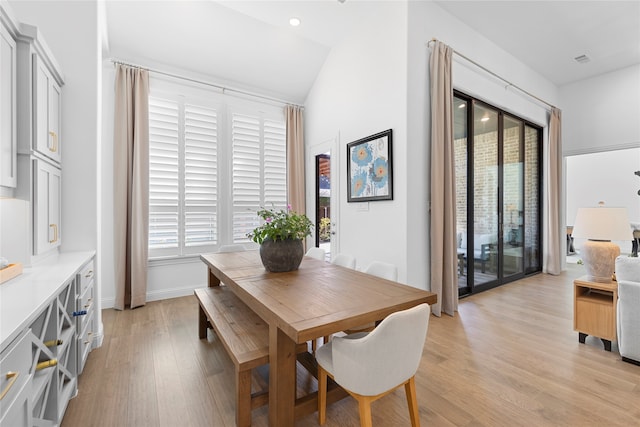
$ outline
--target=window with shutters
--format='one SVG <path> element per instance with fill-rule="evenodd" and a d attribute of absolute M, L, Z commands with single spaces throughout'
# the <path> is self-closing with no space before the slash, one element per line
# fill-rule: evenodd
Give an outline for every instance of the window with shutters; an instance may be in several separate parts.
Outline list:
<path fill-rule="evenodd" d="M 194 97 L 180 91 L 171 85 L 172 91 L 154 91 L 152 83 L 149 104 L 150 159 L 149 173 L 149 258 L 185 256 L 214 251 L 221 245 L 251 242 L 245 235 L 259 224 L 256 211 L 264 206 L 286 208 L 286 129 L 282 109 L 253 103 L 226 102 L 227 96 L 208 93 L 204 96 Z"/>
<path fill-rule="evenodd" d="M 249 242 L 247 234 L 260 224 L 256 212 L 262 207 L 286 208 L 286 130 L 284 122 L 261 119 L 255 116 L 233 113 L 232 118 L 232 145 L 233 149 L 232 158 L 233 230 L 233 243 Z"/>

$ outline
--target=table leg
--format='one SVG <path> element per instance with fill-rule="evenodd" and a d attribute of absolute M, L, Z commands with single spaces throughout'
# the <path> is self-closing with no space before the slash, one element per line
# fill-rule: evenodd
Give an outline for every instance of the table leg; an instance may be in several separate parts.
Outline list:
<path fill-rule="evenodd" d="M 214 275 L 210 268 L 208 270 L 208 285 L 209 287 L 218 286 L 220 285 L 220 279 Z"/>
<path fill-rule="evenodd" d="M 296 397 L 296 343 L 280 329 L 276 325 L 270 324 L 270 340 L 269 344 L 270 354 L 269 377 L 269 425 L 273 427 L 285 427 L 294 425 L 294 413 Z"/>

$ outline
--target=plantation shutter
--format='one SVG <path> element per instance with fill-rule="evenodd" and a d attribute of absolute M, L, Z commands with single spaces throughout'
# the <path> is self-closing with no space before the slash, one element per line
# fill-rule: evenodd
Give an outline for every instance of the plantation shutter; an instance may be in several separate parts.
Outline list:
<path fill-rule="evenodd" d="M 256 212 L 262 205 L 261 190 L 261 147 L 260 122 L 259 118 L 236 114 L 232 115 L 232 141 L 233 173 L 232 183 L 233 205 L 233 243 L 248 242 L 247 234 L 260 224 Z"/>
<path fill-rule="evenodd" d="M 287 196 L 286 137 L 286 125 L 284 121 L 264 120 L 264 144 L 265 148 L 264 157 L 264 203 L 265 207 L 274 206 L 277 208 L 285 209 L 287 204 Z"/>
<path fill-rule="evenodd" d="M 186 104 L 185 109 L 185 181 L 184 185 L 185 201 L 184 227 L 185 231 L 185 246 L 190 247 L 217 244 L 217 238 L 217 112 L 212 109 Z"/>
<path fill-rule="evenodd" d="M 149 97 L 149 224 L 149 245 L 150 253 L 154 250 L 170 248 L 178 248 L 179 242 L 179 112 L 178 102 Z"/>
<path fill-rule="evenodd" d="M 260 221 L 256 214 L 261 207 L 281 209 L 286 209 L 286 126 L 284 120 L 279 121 L 265 119 L 258 117 L 233 113 L 232 118 L 233 172 L 232 184 L 233 202 L 233 243 L 240 243 L 250 241 L 245 235 L 259 225 Z"/>

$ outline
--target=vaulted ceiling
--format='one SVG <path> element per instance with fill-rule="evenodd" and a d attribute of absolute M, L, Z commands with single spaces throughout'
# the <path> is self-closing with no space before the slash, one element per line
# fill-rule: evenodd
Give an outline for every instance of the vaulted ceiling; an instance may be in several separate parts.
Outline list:
<path fill-rule="evenodd" d="M 368 0 L 248 1 L 152 1 L 124 1 L 106 0 L 109 50 L 111 57 L 139 64 L 161 66 L 168 70 L 184 70 L 230 86 L 251 90 L 302 104 L 330 50 L 371 14 L 378 13 L 384 2 Z M 640 1 L 436 1 L 442 8 L 504 49 L 558 86 L 635 64 L 640 63 Z M 303 22 L 297 28 L 289 25 L 290 17 L 297 17 Z M 591 61 L 579 64 L 574 58 L 585 54 Z"/>

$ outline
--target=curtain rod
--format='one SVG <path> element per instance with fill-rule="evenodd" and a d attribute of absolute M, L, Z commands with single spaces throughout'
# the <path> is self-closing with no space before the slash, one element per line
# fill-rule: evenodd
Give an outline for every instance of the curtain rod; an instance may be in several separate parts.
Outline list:
<path fill-rule="evenodd" d="M 118 64 L 135 68 L 143 69 L 153 73 L 191 82 L 216 88 L 221 90 L 223 94 L 226 92 L 232 92 L 256 98 L 264 99 L 282 104 L 295 106 L 304 109 L 304 106 L 291 102 L 280 99 L 267 96 L 247 91 L 224 86 L 217 84 L 172 73 L 139 65 L 126 62 L 111 58 L 110 60 L 114 65 Z"/>
<path fill-rule="evenodd" d="M 501 80 L 507 84 L 506 89 L 510 86 L 532 98 L 548 106 L 553 109 L 558 108 L 553 105 L 534 95 L 518 86 L 494 72 L 485 67 L 454 49 L 452 47 L 452 50 L 455 54 L 469 62 L 480 68 L 491 75 Z M 433 38 L 427 43 L 428 47 L 431 47 L 431 43 L 434 43 L 440 40 Z"/>

